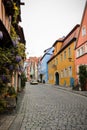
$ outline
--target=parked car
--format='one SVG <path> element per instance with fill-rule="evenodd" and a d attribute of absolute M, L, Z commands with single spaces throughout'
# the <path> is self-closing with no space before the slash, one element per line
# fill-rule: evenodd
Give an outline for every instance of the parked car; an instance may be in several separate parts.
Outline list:
<path fill-rule="evenodd" d="M 31 83 L 29 84 L 33 85 L 37 85 L 39 83 L 35 80 L 33 80 L 29 82 Z"/>

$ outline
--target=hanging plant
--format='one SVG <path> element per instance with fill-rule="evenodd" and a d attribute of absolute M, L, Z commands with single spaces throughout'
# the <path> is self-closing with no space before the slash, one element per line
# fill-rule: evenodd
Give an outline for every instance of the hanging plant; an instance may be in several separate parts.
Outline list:
<path fill-rule="evenodd" d="M 16 40 L 12 40 L 13 46 L 16 47 L 17 47 L 17 41 Z"/>
<path fill-rule="evenodd" d="M 15 41 L 18 37 L 17 33 L 16 33 L 15 29 L 11 24 L 10 34 L 13 41 Z"/>
<path fill-rule="evenodd" d="M 21 56 L 16 56 L 16 62 L 20 62 L 22 60 Z"/>
<path fill-rule="evenodd" d="M 24 59 L 26 58 L 25 49 L 25 45 L 22 43 L 18 43 L 17 46 L 17 50 L 19 55 Z"/>
<path fill-rule="evenodd" d="M 14 66 L 13 65 L 9 65 L 9 70 L 12 71 L 14 70 Z"/>
<path fill-rule="evenodd" d="M 8 75 L 3 75 L 5 74 L 1 75 L 1 79 L 3 82 L 4 83 L 8 83 L 9 81 L 10 80 Z"/>
<path fill-rule="evenodd" d="M 17 18 L 19 14 L 19 8 L 16 4 L 15 2 L 14 4 L 14 8 L 13 6 L 14 11 L 13 20 L 13 24 L 17 23 Z"/>
<path fill-rule="evenodd" d="M 14 27 L 12 25 L 11 28 L 11 33 L 10 34 L 13 41 L 13 46 L 15 47 L 15 51 L 16 55 L 22 56 L 20 57 L 24 59 L 26 58 L 25 50 L 25 46 L 22 42 L 21 44 L 17 39 L 18 39 L 18 36 L 16 32 Z"/>

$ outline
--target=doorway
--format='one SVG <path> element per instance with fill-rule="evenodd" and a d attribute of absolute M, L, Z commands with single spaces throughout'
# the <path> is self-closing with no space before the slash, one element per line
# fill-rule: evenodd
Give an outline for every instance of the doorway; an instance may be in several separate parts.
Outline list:
<path fill-rule="evenodd" d="M 57 71 L 55 74 L 55 84 L 58 85 L 59 85 L 59 73 Z"/>

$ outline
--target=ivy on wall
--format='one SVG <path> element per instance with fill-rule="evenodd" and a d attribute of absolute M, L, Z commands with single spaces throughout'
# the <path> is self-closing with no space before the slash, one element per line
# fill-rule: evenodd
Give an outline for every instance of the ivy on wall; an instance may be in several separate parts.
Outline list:
<path fill-rule="evenodd" d="M 13 45 L 8 48 L 4 48 L 6 47 L 2 48 L 0 46 L 0 89 L 1 93 L 4 87 L 5 88 L 10 81 L 11 83 L 11 77 L 14 71 L 23 71 L 23 61 L 26 57 L 25 52 L 25 46 L 24 44 L 19 42 L 18 39 L 18 35 L 17 35 L 14 27 L 12 25 L 11 27 L 11 35 L 10 33 L 13 43 Z"/>

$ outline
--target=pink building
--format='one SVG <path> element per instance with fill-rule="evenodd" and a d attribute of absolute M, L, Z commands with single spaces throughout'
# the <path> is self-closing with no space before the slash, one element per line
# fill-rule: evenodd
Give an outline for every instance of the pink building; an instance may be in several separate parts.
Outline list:
<path fill-rule="evenodd" d="M 25 60 L 27 61 L 25 61 L 27 65 L 26 66 L 26 76 L 28 81 L 31 81 L 29 80 L 33 79 L 37 80 L 38 78 L 38 62 L 39 58 L 37 57 L 29 57 L 29 58 Z"/>
<path fill-rule="evenodd" d="M 75 63 L 76 67 L 76 77 L 78 80 L 78 76 L 79 66 L 82 65 L 87 65 L 87 0 L 86 2 L 83 14 L 81 23 L 79 32 L 78 39 L 76 45 L 76 54 L 75 52 L 76 59 Z"/>

